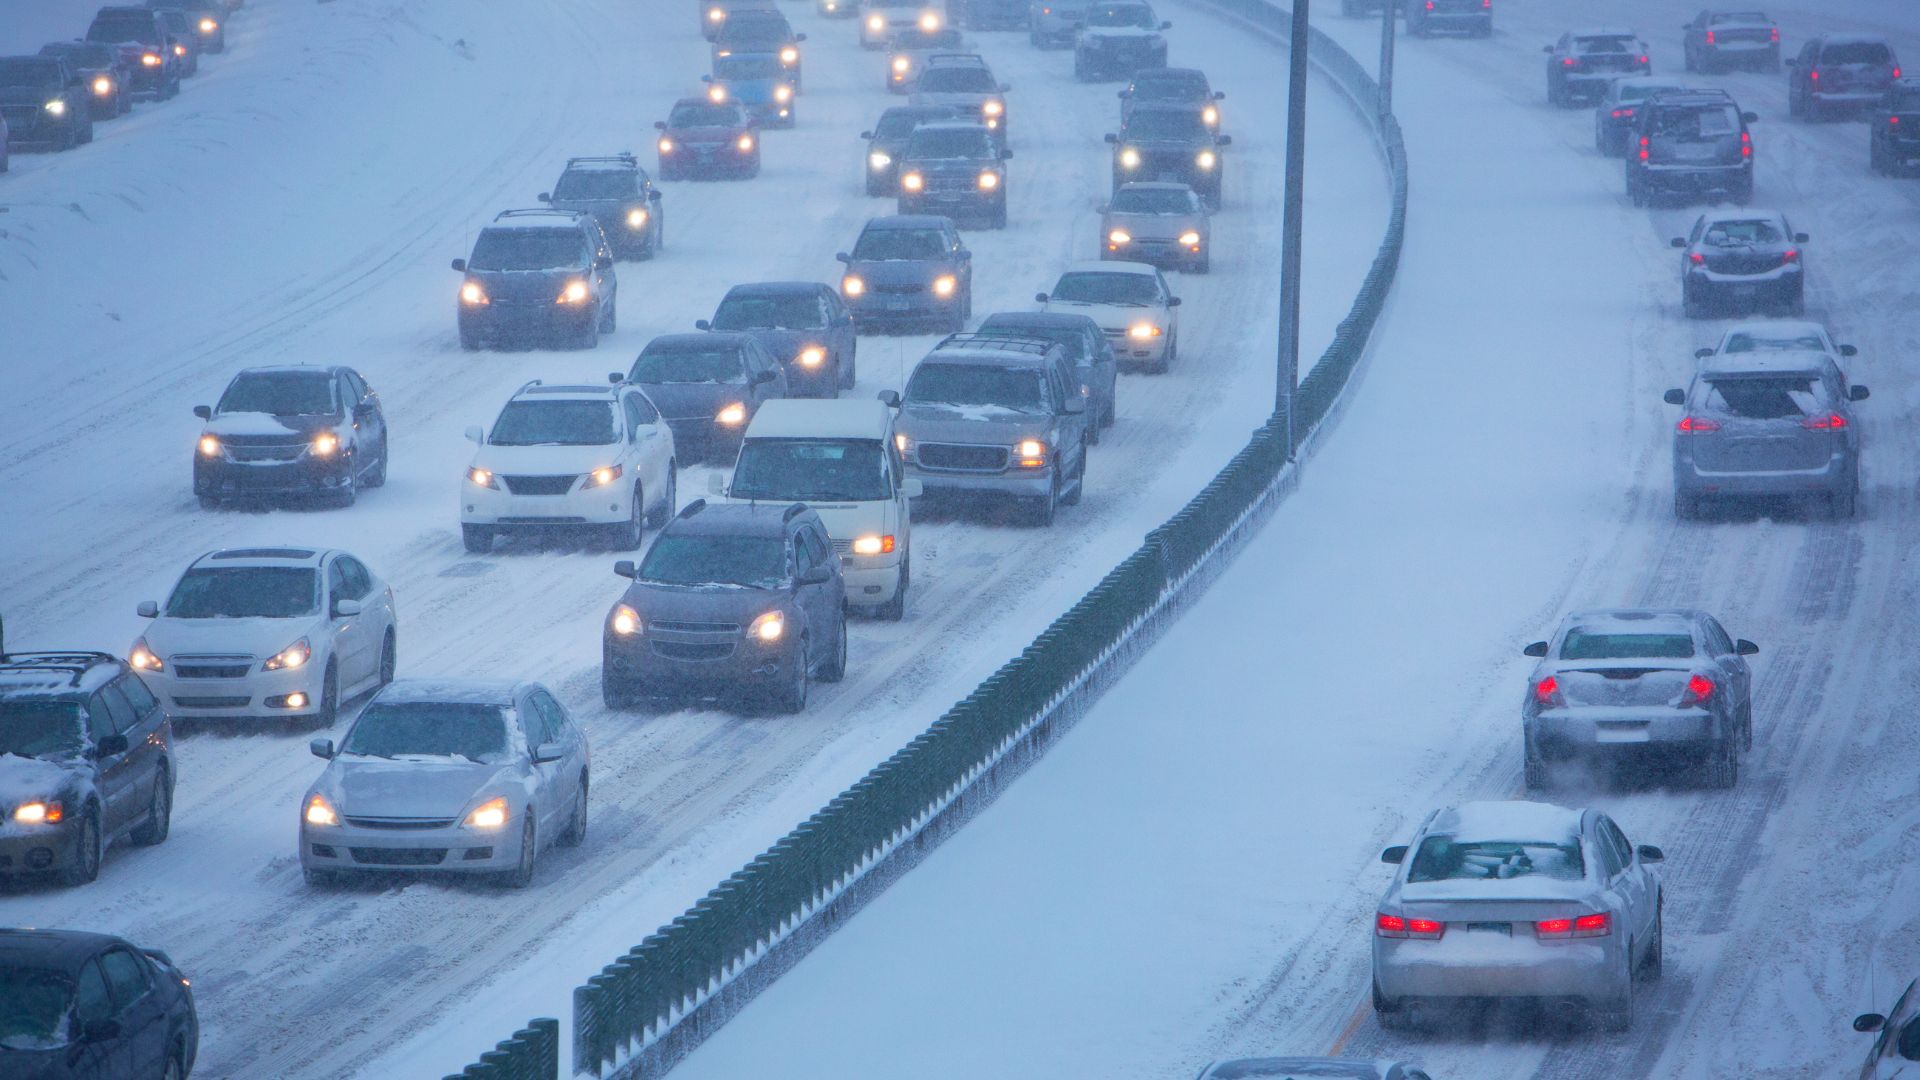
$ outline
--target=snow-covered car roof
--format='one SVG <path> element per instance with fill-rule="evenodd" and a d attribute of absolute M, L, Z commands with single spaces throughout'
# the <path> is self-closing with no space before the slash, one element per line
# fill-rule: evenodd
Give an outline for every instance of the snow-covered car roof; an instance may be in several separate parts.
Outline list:
<path fill-rule="evenodd" d="M 1569 36 L 1574 39 L 1599 38 L 1629 38 L 1638 40 L 1638 35 L 1634 30 L 1621 28 L 1589 28 L 1570 31 Z"/>
<path fill-rule="evenodd" d="M 1569 626 L 1577 625 L 1590 631 L 1628 633 L 1651 631 L 1689 632 L 1699 613 L 1689 609 L 1598 609 L 1569 613 L 1563 623 Z"/>
<path fill-rule="evenodd" d="M 1755 221 L 1765 221 L 1777 224 L 1783 224 L 1785 220 L 1783 212 L 1767 208 L 1747 208 L 1741 209 L 1709 211 L 1701 215 L 1701 219 L 1707 227 L 1719 224 Z"/>
<path fill-rule="evenodd" d="M 1887 38 L 1883 35 L 1859 33 L 1830 33 L 1819 36 L 1825 45 L 1888 44 Z"/>
<path fill-rule="evenodd" d="M 191 566 L 214 565 L 225 567 L 275 566 L 317 566 L 329 552 L 328 550 L 287 546 L 220 549 L 203 554 L 193 562 Z"/>
<path fill-rule="evenodd" d="M 1080 260 L 1072 263 L 1063 271 L 1063 275 L 1077 273 L 1106 273 L 1154 277 L 1159 273 L 1152 264 L 1119 260 Z"/>
<path fill-rule="evenodd" d="M 1831 354 L 1818 350 L 1796 350 L 1780 349 L 1730 353 L 1717 353 L 1702 359 L 1700 369 L 1701 374 L 1725 376 L 1748 374 L 1815 374 L 1823 372 L 1830 366 L 1838 366 Z"/>
<path fill-rule="evenodd" d="M 411 678 L 396 680 L 381 690 L 374 700 L 380 702 L 450 702 L 506 706 L 512 705 L 521 682 L 501 679 L 464 679 Z"/>
<path fill-rule="evenodd" d="M 1722 343 L 1736 335 L 1744 335 L 1766 339 L 1787 339 L 1813 337 L 1825 340 L 1831 338 L 1824 325 L 1813 320 L 1753 320 L 1735 323 L 1729 326 L 1722 337 Z"/>
<path fill-rule="evenodd" d="M 746 432 L 746 438 L 842 438 L 882 440 L 886 438 L 892 410 L 879 400 L 775 399 L 764 402 L 756 412 Z"/>
<path fill-rule="evenodd" d="M 567 229 L 576 228 L 585 216 L 582 212 L 544 208 L 501 211 L 485 228 L 489 230 L 512 229 Z"/>
<path fill-rule="evenodd" d="M 1518 800 L 1505 801 L 1478 801 L 1436 811 L 1423 831 L 1450 835 L 1457 841 L 1549 841 L 1577 837 L 1581 831 L 1582 811 L 1550 804 Z"/>
<path fill-rule="evenodd" d="M 940 215 L 918 214 L 883 215 L 871 219 L 863 226 L 864 230 L 918 230 L 943 228 L 951 223 L 951 219 Z"/>
<path fill-rule="evenodd" d="M 1319 1057 L 1285 1057 L 1281 1058 L 1255 1058 L 1216 1062 L 1201 1073 L 1204 1080 L 1283 1080 L 1296 1077 L 1306 1080 L 1378 1080 L 1389 1075 L 1396 1062 L 1381 1060 Z"/>

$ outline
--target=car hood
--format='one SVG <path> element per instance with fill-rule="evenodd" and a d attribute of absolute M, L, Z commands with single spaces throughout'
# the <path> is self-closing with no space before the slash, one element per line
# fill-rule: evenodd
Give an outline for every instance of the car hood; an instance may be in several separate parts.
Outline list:
<path fill-rule="evenodd" d="M 698 418 L 711 419 L 721 408 L 730 403 L 747 401 L 751 395 L 751 388 L 741 382 L 727 383 L 702 383 L 640 384 L 647 396 L 664 416 L 673 419 Z"/>
<path fill-rule="evenodd" d="M 460 758 L 395 760 L 344 754 L 331 762 L 315 789 L 329 798 L 341 816 L 447 818 L 459 816 L 484 790 L 515 779 L 512 766 L 494 763 L 476 764 Z"/>
<path fill-rule="evenodd" d="M 313 636 L 323 621 L 317 614 L 292 618 L 221 618 L 189 619 L 162 617 L 152 620 L 143 636 L 150 650 L 163 660 L 179 655 L 230 655 L 263 658 L 273 656 L 305 635 L 317 650 L 322 643 Z"/>
<path fill-rule="evenodd" d="M 910 103 L 917 106 L 941 106 L 964 107 L 976 109 L 988 100 L 997 97 L 997 94 L 981 91 L 916 91 L 909 96 Z"/>
<path fill-rule="evenodd" d="M 85 760 L 78 757 L 60 760 L 48 760 L 8 753 L 0 755 L 0 813 L 10 814 L 12 809 L 22 802 L 63 795 L 71 789 L 88 783 Z M 12 828 L 11 818 L 0 819 L 0 836 Z"/>
<path fill-rule="evenodd" d="M 622 443 L 580 446 L 537 445 L 531 446 L 483 446 L 475 455 L 472 465 L 498 473 L 550 475 L 567 474 L 583 474 L 616 463 L 621 455 Z"/>
<path fill-rule="evenodd" d="M 1112 212 L 1104 216 L 1102 234 L 1116 228 L 1121 228 L 1136 238 L 1173 239 L 1190 230 L 1204 232 L 1204 223 L 1191 214 L 1159 214 Z"/>
<path fill-rule="evenodd" d="M 308 436 L 335 429 L 343 423 L 343 418 L 324 414 L 302 415 L 279 415 L 257 412 L 230 412 L 216 414 L 204 424 L 206 433 L 218 436 L 265 436 L 294 434 Z"/>
<path fill-rule="evenodd" d="M 1087 303 L 1074 301 L 1048 300 L 1041 309 L 1046 312 L 1084 315 L 1093 319 L 1103 330 L 1124 329 L 1139 320 L 1149 320 L 1162 324 L 1167 318 L 1167 312 L 1157 307 L 1133 307 Z"/>
<path fill-rule="evenodd" d="M 725 585 L 678 587 L 635 581 L 623 595 L 622 601 L 640 612 L 643 624 L 655 621 L 736 623 L 744 628 L 756 617 L 768 611 L 787 608 L 790 595 L 785 589 Z"/>
<path fill-rule="evenodd" d="M 927 284 L 940 275 L 957 273 L 954 264 L 941 260 L 876 260 L 870 261 L 854 260 L 848 266 L 848 273 L 858 275 L 870 285 Z"/>
<path fill-rule="evenodd" d="M 784 362 L 793 360 L 806 345 L 828 346 L 828 328 L 793 329 L 775 328 L 757 328 L 741 332 L 750 334 L 773 354 L 775 358 Z"/>
<path fill-rule="evenodd" d="M 913 441 L 1002 444 L 1010 445 L 1027 438 L 1047 439 L 1054 424 L 1051 415 L 1023 413 L 989 406 L 969 407 L 949 407 L 921 404 L 906 404 L 901 411 L 897 426 Z"/>

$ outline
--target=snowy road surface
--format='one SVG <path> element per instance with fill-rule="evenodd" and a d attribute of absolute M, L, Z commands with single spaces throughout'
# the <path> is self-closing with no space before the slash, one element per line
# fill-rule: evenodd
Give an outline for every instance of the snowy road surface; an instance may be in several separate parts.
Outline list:
<path fill-rule="evenodd" d="M 1358 393 L 1278 514 L 1180 623 L 997 803 L 837 933 L 679 1068 L 686 1078 L 871 1076 L 873 1062 L 908 1063 L 915 1076 L 1185 1080 L 1217 1056 L 1339 1052 L 1420 1059 L 1437 1080 L 1853 1076 L 1868 1043 L 1848 1027 L 1856 1012 L 1881 1011 L 1920 968 L 1920 750 L 1909 696 L 1920 684 L 1910 642 L 1920 627 L 1913 353 L 1920 344 L 1920 256 L 1912 229 L 1920 185 L 1870 176 L 1861 123 L 1788 123 L 1781 76 L 1698 76 L 1758 112 L 1758 204 L 1781 207 L 1811 236 L 1809 312 L 1861 349 L 1850 373 L 1874 391 L 1863 407 L 1866 490 L 1859 519 L 1838 523 L 1789 517 L 1676 523 L 1671 510 L 1667 387 L 1685 385 L 1695 347 L 1715 343 L 1725 323 L 1682 319 L 1672 237 L 1691 222 L 1695 209 L 1634 210 L 1625 199 L 1619 162 L 1594 155 L 1590 112 L 1546 106 L 1540 48 L 1573 26 L 1564 6 L 1511 0 L 1492 41 L 1401 41 L 1396 96 L 1414 174 L 1408 243 L 1397 295 Z M 1558 801 L 1605 808 L 1634 840 L 1665 848 L 1666 977 L 1641 997 L 1634 1034 L 1612 1038 L 1572 1022 L 1535 1029 L 1518 1010 L 1436 1033 L 1385 1034 L 1367 1006 L 1370 919 L 1391 872 L 1376 857 L 1439 804 L 1520 795 L 1519 703 L 1530 662 L 1519 651 L 1574 608 L 1618 604 L 1699 605 L 1756 642 L 1756 743 L 1737 788 L 1560 791 Z M 1768 5 L 1791 49 L 1816 29 L 1882 31 L 1906 58 L 1920 57 L 1920 11 L 1900 0 L 1792 0 Z M 1679 71 L 1678 26 L 1701 6 L 1694 0 L 1619 0 L 1600 21 L 1637 27 L 1653 47 L 1656 73 Z M 1327 3 L 1316 23 L 1371 59 L 1374 25 L 1339 19 Z"/>
<path fill-rule="evenodd" d="M 194 979 L 204 1030 L 198 1076 L 442 1075 L 536 1014 L 566 1015 L 571 987 L 672 916 L 918 732 L 1067 607 L 1230 457 L 1271 407 L 1282 84 L 1271 50 L 1201 12 L 1177 11 L 1173 58 L 1212 67 L 1235 143 L 1212 275 L 1174 281 L 1185 301 L 1181 363 L 1165 378 L 1122 377 L 1119 424 L 1092 454 L 1087 499 L 1046 532 L 961 518 L 920 523 L 911 607 L 904 624 L 855 623 L 849 675 L 798 718 L 744 717 L 710 711 L 609 715 L 598 704 L 600 620 L 620 587 L 602 550 L 519 543 L 480 559 L 461 552 L 454 497 L 471 448 L 460 436 L 529 377 L 599 381 L 656 333 L 690 328 L 735 281 L 836 276 L 832 255 L 893 203 L 860 194 L 861 132 L 886 105 L 880 56 L 854 47 L 854 27 L 785 6 L 811 41 L 798 131 L 768 133 L 764 175 L 753 183 L 667 184 L 665 255 L 620 266 L 621 330 L 590 352 L 461 353 L 453 333 L 454 259 L 497 209 L 531 204 L 570 155 L 634 149 L 650 163 L 651 123 L 706 70 L 707 48 L 680 10 L 653 28 L 616 0 L 500 5 L 454 0 L 254 0 L 234 20 L 229 47 L 172 101 L 101 126 L 95 144 L 64 155 L 16 155 L 0 199 L 0 600 L 12 647 L 95 647 L 122 654 L 141 627 L 134 604 L 161 596 L 190 558 L 213 547 L 277 541 L 346 547 L 397 589 L 401 674 L 538 677 L 557 689 L 593 743 L 593 808 L 586 847 L 552 854 L 525 893 L 450 882 L 380 880 L 323 892 L 303 886 L 294 850 L 298 795 L 320 769 L 301 732 L 203 733 L 182 738 L 173 834 L 160 848 L 110 851 L 99 881 L 74 891 L 34 886 L 0 892 L 0 924 L 104 929 L 168 951 Z M 391 480 L 347 510 L 200 511 L 188 487 L 195 404 L 210 402 L 243 365 L 297 362 L 352 364 L 380 391 L 393 432 Z M 1092 256 L 1117 111 L 1113 84 L 1075 85 L 1068 53 L 1033 53 L 1019 34 L 977 39 L 1012 93 L 1011 229 L 973 234 L 978 311 L 1024 310 L 1069 259 Z M 1317 85 L 1304 347 L 1317 356 L 1364 274 L 1384 223 L 1386 194 L 1374 148 L 1331 89 Z M 93 2 L 41 0 L 0 16 L 0 54 L 82 32 Z M 932 338 L 864 337 L 856 397 L 895 387 Z M 682 492 L 705 491 L 707 467 L 682 475 Z"/>

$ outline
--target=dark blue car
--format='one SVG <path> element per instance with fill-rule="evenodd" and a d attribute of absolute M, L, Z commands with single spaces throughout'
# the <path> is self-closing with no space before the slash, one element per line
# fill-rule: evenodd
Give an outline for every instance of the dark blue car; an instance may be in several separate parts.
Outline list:
<path fill-rule="evenodd" d="M 0 1029 L 0 1072 L 11 1080 L 116 1080 L 133 1077 L 185 1080 L 197 1058 L 199 1030 L 189 982 L 163 952 L 139 949 L 117 937 L 89 932 L 32 929 L 0 929 L 0 1002 L 4 1002 L 5 1027 Z"/>
<path fill-rule="evenodd" d="M 871 219 L 863 229 L 851 253 L 839 253 L 836 258 L 847 265 L 840 291 L 861 330 L 884 324 L 935 323 L 949 332 L 960 331 L 971 314 L 972 259 L 951 219 L 933 215 L 893 215 Z"/>
<path fill-rule="evenodd" d="M 792 128 L 797 120 L 794 81 L 774 54 L 732 54 L 714 59 L 712 74 L 702 77 L 708 85 L 708 100 L 717 104 L 731 101 L 745 108 L 750 118 L 761 127 Z"/>
<path fill-rule="evenodd" d="M 786 368 L 791 396 L 832 397 L 854 385 L 856 340 L 852 316 L 834 289 L 820 283 L 789 281 L 737 285 L 728 291 L 711 320 L 697 320 L 696 329 L 752 334 Z"/>

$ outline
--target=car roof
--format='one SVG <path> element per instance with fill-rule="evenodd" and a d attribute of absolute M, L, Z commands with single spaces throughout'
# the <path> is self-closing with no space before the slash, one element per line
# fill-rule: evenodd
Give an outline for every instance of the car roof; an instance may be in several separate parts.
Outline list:
<path fill-rule="evenodd" d="M 1727 328 L 1722 338 L 1740 333 L 1751 333 L 1763 335 L 1792 336 L 1828 336 L 1826 327 L 1820 322 L 1809 320 L 1750 320 L 1734 323 Z"/>
<path fill-rule="evenodd" d="M 915 133 L 923 131 L 974 130 L 984 134 L 990 131 L 982 124 L 977 122 L 958 120 L 939 120 L 921 124 L 914 129 Z"/>
<path fill-rule="evenodd" d="M 1366 1059 L 1298 1056 L 1293 1057 L 1251 1058 L 1221 1061 L 1212 1064 L 1201 1074 L 1209 1080 L 1260 1080 L 1288 1078 L 1339 1080 L 1377 1080 L 1388 1073 L 1396 1063 Z"/>
<path fill-rule="evenodd" d="M 1088 315 L 1064 312 L 1037 312 L 1000 312 L 989 314 L 980 324 L 981 329 L 1004 327 L 1015 329 L 1023 327 L 1052 327 L 1081 329 L 1090 328 L 1099 332 L 1099 324 Z"/>
<path fill-rule="evenodd" d="M 656 345 L 666 349 L 677 349 L 683 347 L 705 348 L 717 345 L 743 348 L 756 339 L 750 334 L 733 331 L 698 331 L 658 335 L 648 342 L 641 352 L 653 349 Z"/>
<path fill-rule="evenodd" d="M 1576 625 L 1603 632 L 1631 633 L 1645 631 L 1658 632 L 1680 630 L 1691 631 L 1695 621 L 1701 617 L 1701 613 L 1691 609 L 1670 608 L 1666 609 L 1595 609 L 1572 612 L 1565 617 L 1564 625 L 1571 626 Z"/>
<path fill-rule="evenodd" d="M 522 689 L 530 685 L 527 680 L 495 679 L 414 677 L 395 680 L 379 691 L 376 700 L 387 703 L 398 702 L 439 702 L 511 706 Z"/>
<path fill-rule="evenodd" d="M 258 547 L 218 549 L 205 553 L 193 561 L 189 566 L 216 564 L 223 567 L 283 566 L 318 566 L 332 551 L 327 549 L 286 546 L 282 547 Z"/>
<path fill-rule="evenodd" d="M 1638 35 L 1634 30 L 1625 28 L 1587 28 L 1568 31 L 1568 35 L 1574 38 L 1607 37 L 1624 37 L 1637 39 Z"/>
<path fill-rule="evenodd" d="M 884 440 L 892 421 L 892 409 L 882 401 L 853 399 L 774 399 L 762 403 L 747 428 L 745 438 L 851 438 Z"/>
<path fill-rule="evenodd" d="M 521 386 L 513 395 L 513 400 L 537 396 L 547 398 L 608 400 L 616 395 L 620 387 L 608 384 L 559 384 L 547 385 L 537 379 Z"/>
<path fill-rule="evenodd" d="M 819 283 L 803 281 L 770 281 L 766 282 L 744 283 L 730 287 L 725 296 L 729 298 L 742 296 L 815 295 L 825 287 Z"/>
<path fill-rule="evenodd" d="M 123 944 L 122 939 L 109 935 L 86 931 L 30 928 L 0 928 L 0 964 L 9 965 L 36 962 L 68 971 L 76 971 L 85 960 L 109 946 Z"/>
<path fill-rule="evenodd" d="M 933 104 L 904 104 L 890 107 L 882 111 L 881 118 L 900 115 L 921 116 L 956 117 L 960 114 L 954 106 Z"/>
<path fill-rule="evenodd" d="M 1888 45 L 1888 39 L 1883 35 L 1852 32 L 1844 33 L 1829 33 L 1816 35 L 1816 40 L 1829 45 L 1876 44 Z"/>
<path fill-rule="evenodd" d="M 1701 220 L 1709 227 L 1719 224 L 1755 221 L 1784 222 L 1784 214 L 1780 211 L 1768 208 L 1751 207 L 1744 209 L 1707 211 L 1701 215 Z"/>
<path fill-rule="evenodd" d="M 1189 79 L 1196 78 L 1205 81 L 1205 72 L 1198 68 L 1166 66 L 1168 67 L 1149 68 L 1137 70 L 1132 77 L 1135 82 L 1142 79 L 1171 78 Z"/>
<path fill-rule="evenodd" d="M 587 216 L 584 212 L 544 208 L 504 210 L 484 227 L 485 231 L 514 230 L 578 230 Z"/>
<path fill-rule="evenodd" d="M 562 172 L 587 171 L 635 171 L 639 169 L 639 163 L 631 153 L 618 155 L 574 157 L 568 160 Z"/>
<path fill-rule="evenodd" d="M 47 696 L 77 696 L 91 692 L 120 674 L 125 665 L 118 658 L 106 653 L 75 651 L 20 651 L 0 655 L 0 697 Z"/>
<path fill-rule="evenodd" d="M 1763 350 L 1755 351 L 1711 354 L 1700 361 L 1699 375 L 1729 377 L 1745 375 L 1798 374 L 1817 375 L 1824 374 L 1830 366 L 1838 366 L 1830 354 L 1816 350 Z"/>
<path fill-rule="evenodd" d="M 1659 93 L 1648 104 L 1666 104 L 1682 106 L 1710 104 L 1721 105 L 1734 103 L 1732 96 L 1724 89 L 1693 86 L 1686 86 Z"/>
<path fill-rule="evenodd" d="M 1192 193 L 1191 185 L 1181 182 L 1159 181 L 1133 181 L 1124 184 L 1115 191 L 1116 196 L 1120 191 L 1125 191 L 1130 189 L 1159 191 L 1163 190 L 1178 191 Z"/>
<path fill-rule="evenodd" d="M 1062 273 L 1105 273 L 1152 277 L 1158 277 L 1158 270 L 1152 264 L 1119 260 L 1079 260 L 1069 264 Z"/>
<path fill-rule="evenodd" d="M 1005 368 L 1044 368 L 1053 362 L 1052 356 L 1063 347 L 1046 339 L 979 335 L 967 335 L 968 340 L 941 342 L 919 362 L 955 363 L 964 366 L 987 366 Z"/>
<path fill-rule="evenodd" d="M 235 374 L 236 378 L 242 375 L 269 374 L 309 374 L 329 376 L 351 369 L 338 365 L 323 366 L 303 364 L 276 364 L 251 366 L 242 369 Z"/>
<path fill-rule="evenodd" d="M 954 50 L 933 53 L 924 59 L 928 67 L 953 67 L 988 68 L 986 58 L 977 52 L 960 51 Z"/>
<path fill-rule="evenodd" d="M 792 512 L 795 506 L 810 514 L 803 504 L 773 501 L 764 502 L 714 503 L 698 500 L 685 508 L 665 526 L 662 532 L 691 535 L 757 536 L 777 538 L 785 538 L 789 519 L 803 515 Z"/>
<path fill-rule="evenodd" d="M 1576 837 L 1582 832 L 1583 811 L 1545 803 L 1520 800 L 1488 800 L 1470 802 L 1438 810 L 1429 818 L 1422 833 L 1444 833 L 1460 841 L 1527 840 L 1546 841 Z"/>
<path fill-rule="evenodd" d="M 726 108 L 744 115 L 744 108 L 734 101 L 714 102 L 704 96 L 689 96 L 676 100 L 672 108 L 676 110 L 687 106 L 709 106 Z"/>
<path fill-rule="evenodd" d="M 914 215 L 900 214 L 882 216 L 871 218 L 863 228 L 869 230 L 943 229 L 951 225 L 951 218 L 939 215 Z"/>

